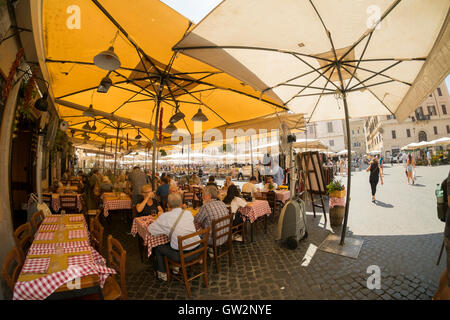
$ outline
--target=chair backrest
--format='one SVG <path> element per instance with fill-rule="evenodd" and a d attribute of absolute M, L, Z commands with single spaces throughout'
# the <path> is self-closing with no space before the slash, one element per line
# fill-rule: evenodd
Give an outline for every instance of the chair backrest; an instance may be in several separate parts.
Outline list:
<path fill-rule="evenodd" d="M 24 260 L 23 260 L 20 252 L 17 247 L 13 247 L 6 255 L 4 258 L 2 269 L 2 276 L 5 281 L 12 291 L 13 290 L 16 283 L 22 268 Z"/>
<path fill-rule="evenodd" d="M 233 214 L 230 214 L 214 220 L 213 219 L 212 226 L 213 245 L 218 246 L 222 244 L 227 242 L 231 243 L 232 226 L 233 220 Z M 218 240 L 224 239 L 223 242 Z"/>
<path fill-rule="evenodd" d="M 276 206 L 276 195 L 274 191 L 271 191 L 267 192 L 262 192 L 263 196 L 268 202 L 271 208 Z"/>
<path fill-rule="evenodd" d="M 92 245 L 100 254 L 102 254 L 103 248 L 103 238 L 104 228 L 99 221 L 97 217 L 91 220 L 90 227 L 90 233 Z"/>
<path fill-rule="evenodd" d="M 178 236 L 178 244 L 180 256 L 180 261 L 183 266 L 185 262 L 184 259 L 197 254 L 201 253 L 198 258 L 192 261 L 189 261 L 189 263 L 194 263 L 198 260 L 203 259 L 204 262 L 206 262 L 206 256 L 210 231 L 210 227 L 208 227 L 198 231 L 194 233 L 183 236 Z M 184 241 L 197 236 L 200 236 L 201 239 L 185 245 L 182 245 Z M 193 248 L 200 243 L 200 245 L 194 251 Z M 191 252 L 185 253 L 186 250 L 192 250 Z"/>
<path fill-rule="evenodd" d="M 112 235 L 108 235 L 107 242 L 107 258 L 108 266 L 112 267 L 113 269 L 117 271 L 120 277 L 120 285 L 122 293 L 121 298 L 124 299 L 128 299 L 125 276 L 126 264 L 126 252 L 120 242 L 112 237 Z"/>
<path fill-rule="evenodd" d="M 70 180 L 70 184 L 73 186 L 77 186 L 81 185 L 81 184 L 80 180 L 76 179 L 74 180 Z"/>
<path fill-rule="evenodd" d="M 62 194 L 64 195 L 60 195 L 60 208 L 63 209 L 77 209 L 77 195 L 75 194 Z"/>
<path fill-rule="evenodd" d="M 42 210 L 38 210 L 40 211 L 35 212 L 32 216 L 30 220 L 34 231 L 35 233 L 39 228 L 39 227 L 44 219 L 45 217 L 45 216 Z"/>
<path fill-rule="evenodd" d="M 52 194 L 50 193 L 42 193 L 41 196 L 41 200 L 45 203 L 50 207 L 51 206 L 52 198 Z"/>
<path fill-rule="evenodd" d="M 24 261 L 29 248 L 31 245 L 33 241 L 33 237 L 32 228 L 30 222 L 20 225 L 14 232 L 14 239 L 17 247 L 21 255 L 22 260 Z"/>
<path fill-rule="evenodd" d="M 193 192 L 189 192 L 187 191 L 183 193 L 183 203 L 187 201 L 193 201 L 194 197 L 194 193 Z"/>
<path fill-rule="evenodd" d="M 252 193 L 250 192 L 241 192 L 241 194 L 242 198 L 243 198 L 247 201 L 251 201 L 252 197 Z"/>

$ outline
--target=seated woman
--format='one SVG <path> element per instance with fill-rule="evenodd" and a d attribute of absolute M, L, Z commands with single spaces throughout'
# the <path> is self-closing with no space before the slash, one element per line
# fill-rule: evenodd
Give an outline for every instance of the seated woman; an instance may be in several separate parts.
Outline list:
<path fill-rule="evenodd" d="M 218 187 L 215 181 L 215 177 L 213 176 L 209 176 L 208 183 L 205 185 L 207 186 L 211 185 L 216 187 L 216 188 Z"/>
<path fill-rule="evenodd" d="M 274 191 L 277 189 L 278 185 L 273 181 L 273 177 L 271 176 L 267 176 L 266 182 L 263 189 L 263 192 Z"/>
<path fill-rule="evenodd" d="M 105 192 L 112 192 L 113 190 L 113 186 L 108 176 L 104 176 L 100 185 L 100 193 L 103 194 Z"/>
<path fill-rule="evenodd" d="M 226 197 L 222 200 L 226 205 L 230 205 L 231 209 L 231 211 L 234 215 L 233 220 L 233 226 L 237 225 L 243 222 L 243 219 L 241 215 L 238 211 L 238 209 L 244 207 L 248 205 L 246 201 L 240 197 L 240 195 L 239 191 L 235 185 L 233 184 L 228 188 Z M 238 237 L 233 240 L 239 241 L 242 241 L 242 237 L 238 235 Z"/>
<path fill-rule="evenodd" d="M 223 185 L 222 190 L 227 191 L 229 187 L 229 186 L 234 185 L 232 181 L 232 180 L 231 176 L 227 176 L 225 180 L 224 187 Z"/>
<path fill-rule="evenodd" d="M 141 187 L 141 193 L 143 197 L 143 201 L 137 204 L 136 206 L 137 216 L 147 216 L 153 214 L 158 214 L 163 212 L 163 210 L 156 199 L 155 200 L 155 195 L 152 190 L 152 186 L 148 184 Z"/>

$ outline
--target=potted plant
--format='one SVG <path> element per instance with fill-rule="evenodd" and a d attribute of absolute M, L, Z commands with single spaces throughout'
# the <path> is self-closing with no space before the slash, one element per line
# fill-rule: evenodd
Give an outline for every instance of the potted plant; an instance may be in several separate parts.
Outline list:
<path fill-rule="evenodd" d="M 340 180 L 334 179 L 331 183 L 326 186 L 327 190 L 329 194 L 329 205 L 330 209 L 329 213 L 330 217 L 330 222 L 331 226 L 338 226 L 342 225 L 343 220 L 345 213 L 345 201 L 346 191 L 344 186 Z"/>

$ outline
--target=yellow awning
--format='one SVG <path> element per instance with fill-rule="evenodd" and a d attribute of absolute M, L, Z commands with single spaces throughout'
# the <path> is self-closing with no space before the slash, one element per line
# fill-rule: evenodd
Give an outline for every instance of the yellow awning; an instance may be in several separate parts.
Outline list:
<path fill-rule="evenodd" d="M 93 126 L 93 118 L 82 116 L 82 109 L 92 104 L 93 109 L 114 116 L 131 120 L 132 124 L 122 122 L 119 136 L 133 138 L 137 135 L 138 122 L 149 125 L 140 129 L 143 142 L 152 139 L 156 113 L 155 108 L 155 98 L 162 80 L 165 86 L 162 92 L 162 127 L 167 128 L 170 117 L 175 113 L 176 100 L 186 119 L 176 123 L 177 128 L 188 129 L 193 135 L 194 125 L 191 119 L 200 107 L 209 120 L 203 123 L 202 131 L 287 110 L 271 92 L 263 95 L 248 85 L 202 62 L 180 54 L 175 55 L 171 48 L 182 39 L 190 24 L 189 20 L 158 0 L 125 2 L 117 0 L 101 1 L 79 0 L 48 0 L 42 2 L 42 26 L 43 56 L 48 73 L 52 96 L 60 117 L 69 122 L 71 128 L 81 129 L 88 120 Z M 97 87 L 108 72 L 93 64 L 93 57 L 106 49 L 113 46 L 122 66 L 108 75 L 113 83 L 106 94 L 97 92 Z M 96 122 L 97 131 L 112 136 L 117 135 L 117 121 L 105 118 Z M 92 134 L 90 140 L 105 141 L 102 137 Z M 165 143 L 169 143 L 170 134 L 163 133 Z M 140 54 L 134 45 L 141 49 Z M 148 56 L 147 61 L 141 52 Z"/>

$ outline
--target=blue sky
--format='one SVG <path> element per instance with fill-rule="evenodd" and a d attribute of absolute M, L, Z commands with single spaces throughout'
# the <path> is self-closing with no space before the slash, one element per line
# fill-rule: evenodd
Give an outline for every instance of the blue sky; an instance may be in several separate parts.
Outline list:
<path fill-rule="evenodd" d="M 169 6 L 196 24 L 203 18 L 223 0 L 160 0 Z"/>
<path fill-rule="evenodd" d="M 160 0 L 196 24 L 202 20 L 205 16 L 219 4 L 223 0 Z M 448 75 L 445 81 L 448 89 L 450 89 L 450 75 Z"/>

